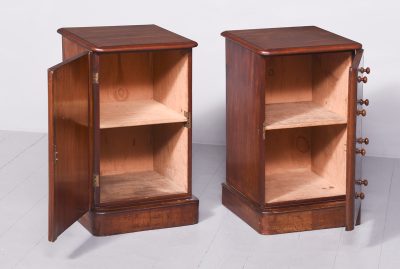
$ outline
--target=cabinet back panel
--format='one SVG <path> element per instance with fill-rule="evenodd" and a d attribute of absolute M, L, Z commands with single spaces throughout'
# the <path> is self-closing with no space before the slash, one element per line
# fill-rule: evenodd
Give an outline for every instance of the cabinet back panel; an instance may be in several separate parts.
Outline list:
<path fill-rule="evenodd" d="M 179 112 L 183 109 L 187 111 L 188 108 L 189 50 L 165 50 L 165 51 L 105 54 L 100 56 L 100 70 L 99 74 L 100 84 L 100 102 L 126 102 L 138 100 L 154 99 Z"/>
<path fill-rule="evenodd" d="M 306 168 L 311 169 L 311 128 L 294 128 L 292 129 L 288 129 L 268 131 L 266 132 L 265 171 L 266 175 L 283 172 L 288 170 Z"/>
<path fill-rule="evenodd" d="M 141 52 L 139 53 L 122 53 L 104 54 L 100 55 L 100 68 L 99 72 L 100 92 L 100 103 L 109 102 L 125 102 L 134 100 L 153 99 L 153 77 L 152 52 Z"/>
<path fill-rule="evenodd" d="M 152 126 L 140 126 L 138 127 L 116 128 L 106 129 L 102 129 L 100 135 L 100 175 L 109 175 L 130 172 L 154 170 L 153 161 L 153 150 L 154 146 Z"/>
<path fill-rule="evenodd" d="M 315 54 L 266 57 L 266 82 L 265 103 L 268 104 L 294 102 L 311 101 L 320 105 L 326 109 L 347 118 L 347 99 L 349 72 L 352 59 L 351 52 L 341 52 L 337 53 L 325 53 Z"/>
<path fill-rule="evenodd" d="M 266 84 L 265 103 L 268 104 L 289 102 L 312 101 L 312 55 L 295 55 L 293 56 L 278 56 L 266 57 Z"/>

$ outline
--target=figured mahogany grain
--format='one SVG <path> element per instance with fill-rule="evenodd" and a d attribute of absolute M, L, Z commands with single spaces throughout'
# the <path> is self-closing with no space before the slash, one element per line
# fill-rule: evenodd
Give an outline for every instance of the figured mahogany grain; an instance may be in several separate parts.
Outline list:
<path fill-rule="evenodd" d="M 264 161 L 264 156 L 263 125 L 264 119 L 265 65 L 264 59 L 259 55 L 227 39 L 226 44 L 227 79 L 226 83 L 227 97 L 227 129 L 226 133 L 227 139 L 227 183 L 234 187 L 254 201 L 263 204 L 264 198 L 264 168 L 262 164 Z"/>
<path fill-rule="evenodd" d="M 151 202 L 128 204 L 123 205 L 125 206 L 100 207 L 90 211 L 79 220 L 81 224 L 94 235 L 98 236 L 102 236 L 139 231 L 156 229 L 196 224 L 198 221 L 198 215 L 199 201 L 196 197 L 192 196 L 188 198 L 169 200 L 162 200 Z"/>
<path fill-rule="evenodd" d="M 226 31 L 222 33 L 224 37 L 238 43 L 242 46 L 255 52 L 262 55 L 276 55 L 293 54 L 312 53 L 323 52 L 342 51 L 359 49 L 363 46 L 361 44 L 325 30 L 314 26 L 304 26 L 300 27 L 292 27 L 276 28 L 258 29 L 240 30 Z"/>
<path fill-rule="evenodd" d="M 156 25 L 128 25 L 126 26 L 113 26 L 91 27 L 81 27 L 61 28 L 57 31 L 62 35 L 88 49 L 97 52 L 135 51 L 142 50 L 174 49 L 179 48 L 189 48 L 196 47 L 198 43 L 167 30 Z"/>
<path fill-rule="evenodd" d="M 245 196 L 227 184 L 222 184 L 222 203 L 229 209 L 259 233 L 267 235 L 303 231 L 330 228 L 343 227 L 345 222 L 345 202 L 343 197 L 335 201 L 328 201 L 315 203 L 294 205 L 287 205 L 276 207 L 261 207 L 255 204 Z"/>

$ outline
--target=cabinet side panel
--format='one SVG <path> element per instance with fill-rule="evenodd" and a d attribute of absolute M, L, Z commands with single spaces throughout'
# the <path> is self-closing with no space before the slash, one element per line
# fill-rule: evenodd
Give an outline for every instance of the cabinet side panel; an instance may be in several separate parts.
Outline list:
<path fill-rule="evenodd" d="M 347 117 L 348 102 L 348 88 L 349 78 L 348 71 L 351 65 L 351 61 L 352 57 L 351 52 L 342 52 L 340 53 L 333 53 L 317 54 L 313 56 L 313 85 L 312 100 L 316 103 L 331 111 L 336 113 L 344 117 Z"/>
<path fill-rule="evenodd" d="M 179 113 L 183 113 L 183 111 L 188 111 L 189 87 L 189 78 L 188 74 L 189 64 L 189 60 L 191 57 L 191 50 L 171 50 L 169 51 L 162 51 L 154 52 L 153 62 L 154 64 L 154 99 Z"/>
<path fill-rule="evenodd" d="M 264 198 L 264 157 L 263 128 L 264 116 L 265 60 L 260 56 L 228 40 L 226 42 L 226 62 L 227 112 L 227 183 L 252 200 L 258 203 L 263 203 Z"/>
<path fill-rule="evenodd" d="M 171 180 L 186 192 L 189 192 L 189 174 L 188 167 L 189 163 L 188 152 L 188 141 L 189 129 L 184 127 L 182 123 L 176 123 L 174 124 L 156 125 L 154 128 L 154 169 Z"/>
<path fill-rule="evenodd" d="M 63 61 L 67 60 L 80 54 L 87 51 L 87 49 L 68 39 L 64 37 L 62 37 L 62 51 Z"/>

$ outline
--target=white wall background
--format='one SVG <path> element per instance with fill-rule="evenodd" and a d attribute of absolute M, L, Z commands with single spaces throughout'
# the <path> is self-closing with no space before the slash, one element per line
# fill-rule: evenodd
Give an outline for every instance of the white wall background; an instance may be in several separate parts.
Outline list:
<path fill-rule="evenodd" d="M 55 31 L 61 27 L 108 25 L 147 24 L 154 23 L 197 41 L 200 46 L 194 49 L 193 60 L 194 143 L 225 144 L 225 69 L 224 40 L 220 35 L 222 30 L 289 26 L 316 25 L 362 43 L 366 51 L 365 63 L 373 69 L 364 92 L 366 97 L 370 99 L 365 131 L 371 141 L 367 151 L 369 155 L 400 157 L 400 120 L 400 81 L 399 77 L 400 55 L 398 48 L 400 44 L 400 37 L 398 27 L 400 25 L 399 6 L 396 1 L 382 0 L 351 1 L 347 0 L 325 1 L 292 1 L 288 0 L 268 1 L 243 0 L 239 1 L 227 0 L 219 1 L 215 0 L 185 1 L 171 0 L 158 1 L 150 0 L 146 1 L 98 0 L 94 1 L 74 0 L 63 1 L 49 0 L 2 0 L 0 10 L 0 129 L 47 132 L 47 68 L 61 61 L 61 38 Z"/>

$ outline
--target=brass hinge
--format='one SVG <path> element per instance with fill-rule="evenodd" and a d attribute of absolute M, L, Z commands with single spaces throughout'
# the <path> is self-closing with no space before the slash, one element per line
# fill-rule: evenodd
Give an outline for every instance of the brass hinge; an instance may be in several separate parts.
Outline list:
<path fill-rule="evenodd" d="M 93 75 L 92 80 L 93 84 L 98 84 L 99 82 L 99 74 L 100 73 L 97 72 L 93 73 Z"/>
<path fill-rule="evenodd" d="M 266 123 L 263 123 L 263 131 L 262 129 L 263 133 L 263 140 L 267 139 L 266 138 L 266 125 L 267 127 Z"/>
<path fill-rule="evenodd" d="M 93 178 L 93 186 L 95 187 L 99 187 L 99 175 L 94 175 Z"/>
<path fill-rule="evenodd" d="M 58 160 L 58 156 L 57 147 L 56 145 L 53 145 L 54 158 L 54 162 L 55 164 Z"/>
<path fill-rule="evenodd" d="M 184 115 L 187 119 L 187 123 L 186 121 L 184 125 L 186 128 L 190 128 L 188 129 L 192 128 L 192 121 L 191 112 L 184 111 Z"/>

